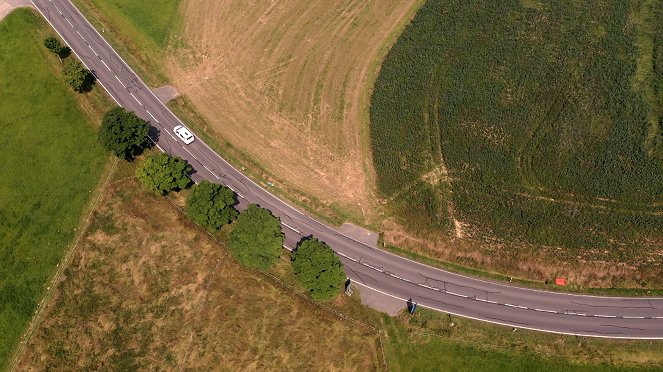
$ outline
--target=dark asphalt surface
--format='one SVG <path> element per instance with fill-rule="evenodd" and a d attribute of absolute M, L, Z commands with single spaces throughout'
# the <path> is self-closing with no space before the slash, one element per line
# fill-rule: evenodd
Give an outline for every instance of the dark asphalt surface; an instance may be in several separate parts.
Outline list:
<path fill-rule="evenodd" d="M 194 168 L 193 180 L 197 182 L 205 179 L 227 185 L 237 192 L 242 206 L 255 203 L 269 209 L 281 219 L 286 235 L 286 245 L 293 248 L 303 236 L 313 235 L 329 244 L 341 258 L 348 276 L 355 283 L 405 301 L 409 299 L 421 306 L 469 318 L 516 327 L 550 332 L 597 337 L 622 338 L 663 339 L 663 298 L 606 297 L 566 294 L 521 288 L 468 277 L 433 268 L 362 244 L 319 222 L 285 203 L 251 181 L 212 150 L 199 138 L 188 146 L 175 139 L 171 129 L 183 123 L 166 108 L 103 38 L 68 0 L 31 0 L 37 8 L 89 69 L 93 71 L 101 84 L 118 104 L 149 121 L 154 128 L 152 136 L 161 150 L 186 159 Z"/>

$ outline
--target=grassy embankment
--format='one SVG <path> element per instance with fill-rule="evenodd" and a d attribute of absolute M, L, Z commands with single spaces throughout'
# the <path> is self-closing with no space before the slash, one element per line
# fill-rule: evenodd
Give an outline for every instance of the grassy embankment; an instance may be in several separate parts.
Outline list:
<path fill-rule="evenodd" d="M 52 32 L 44 21 L 30 10 L 20 9 L 10 14 L 0 24 L 0 113 L 3 134 L 0 138 L 0 161 L 3 165 L 3 175 L 0 179 L 0 279 L 0 368 L 4 368 L 13 349 L 24 331 L 45 291 L 46 284 L 74 238 L 82 216 L 103 171 L 106 155 L 97 142 L 94 128 L 90 121 L 97 118 L 109 103 L 97 89 L 83 97 L 75 94 L 63 81 L 60 75 L 61 65 L 57 57 L 47 51 L 43 46 L 43 39 Z"/>
<path fill-rule="evenodd" d="M 134 166 L 123 162 L 94 214 L 94 219 L 66 271 L 66 278 L 47 307 L 41 325 L 34 333 L 18 366 L 20 370 L 47 369 L 141 369 L 308 370 L 383 370 L 385 361 L 389 370 L 401 371 L 441 369 L 484 371 L 546 370 L 618 370 L 630 366 L 654 366 L 663 361 L 660 342 L 615 342 L 548 335 L 488 325 L 422 310 L 413 317 L 404 315 L 392 320 L 360 306 L 356 297 L 341 297 L 328 304 L 318 305 L 307 299 L 297 285 L 286 254 L 267 275 L 242 268 L 228 255 L 223 242 L 229 231 L 225 229 L 215 236 L 190 223 L 180 208 L 184 203 L 184 194 L 161 198 L 143 190 L 133 176 Z"/>
<path fill-rule="evenodd" d="M 392 209 L 410 229 L 424 235 L 442 231 L 462 244 L 481 247 L 481 257 L 468 257 L 467 264 L 502 269 L 540 279 L 575 271 L 579 282 L 618 286 L 659 286 L 663 265 L 658 254 L 663 237 L 663 171 L 660 122 L 663 103 L 661 72 L 663 42 L 660 1 L 590 3 L 513 1 L 494 3 L 450 2 L 427 2 L 387 56 L 376 85 L 371 112 L 374 161 L 380 190 L 389 198 Z"/>
<path fill-rule="evenodd" d="M 153 87 L 166 83 L 167 79 L 163 66 L 163 60 L 172 30 L 177 29 L 181 20 L 178 14 L 179 0 L 145 1 L 138 2 L 130 0 L 74 0 L 73 2 L 79 9 L 102 34 L 147 83 Z"/>

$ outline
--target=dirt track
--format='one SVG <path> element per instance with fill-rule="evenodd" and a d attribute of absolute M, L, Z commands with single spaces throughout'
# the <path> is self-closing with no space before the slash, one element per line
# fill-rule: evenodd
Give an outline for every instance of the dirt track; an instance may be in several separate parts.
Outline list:
<path fill-rule="evenodd" d="M 0 20 L 4 19 L 11 11 L 18 7 L 26 7 L 31 6 L 30 0 L 0 0 Z"/>

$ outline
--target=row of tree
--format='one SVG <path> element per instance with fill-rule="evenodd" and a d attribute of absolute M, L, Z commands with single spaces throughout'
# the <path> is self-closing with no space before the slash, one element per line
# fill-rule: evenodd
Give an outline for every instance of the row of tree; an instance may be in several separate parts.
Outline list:
<path fill-rule="evenodd" d="M 233 224 L 227 244 L 230 253 L 242 265 L 264 271 L 270 269 L 282 255 L 285 236 L 281 228 L 280 219 L 274 216 L 270 211 L 255 204 L 251 204 L 240 213 L 234 208 L 238 203 L 237 195 L 229 187 L 204 181 L 192 187 L 186 201 L 186 213 L 192 221 L 210 230 L 217 230 L 226 225 Z M 335 296 L 346 277 L 340 261 L 327 244 L 310 236 L 300 242 L 292 255 L 292 268 L 297 278 L 315 300 L 325 300 Z M 150 127 L 149 123 L 130 112 L 118 107 L 109 111 L 104 115 L 99 133 L 99 140 L 103 147 L 118 157 L 131 162 L 145 150 L 150 144 L 148 135 Z M 137 167 L 135 175 L 145 188 L 159 195 L 165 195 L 169 192 L 183 190 L 191 184 L 190 175 L 193 169 L 185 160 L 162 153 L 147 155 Z"/>
<path fill-rule="evenodd" d="M 95 78 L 92 72 L 84 67 L 78 60 L 69 57 L 71 53 L 70 48 L 64 45 L 54 36 L 49 36 L 44 41 L 44 46 L 59 57 L 61 61 L 64 61 L 63 74 L 66 83 L 70 85 L 76 92 L 83 93 L 91 90 L 95 82 Z"/>

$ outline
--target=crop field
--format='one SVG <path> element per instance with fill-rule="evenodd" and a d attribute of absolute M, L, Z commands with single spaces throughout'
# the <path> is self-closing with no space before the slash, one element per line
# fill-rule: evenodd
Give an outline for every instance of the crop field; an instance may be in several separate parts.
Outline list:
<path fill-rule="evenodd" d="M 615 342 L 596 340 L 577 342 L 571 337 L 523 331 L 515 333 L 508 328 L 486 325 L 423 310 L 412 317 L 404 314 L 394 319 L 379 314 L 360 305 L 355 294 L 350 298 L 343 296 L 321 307 L 304 298 L 291 269 L 287 252 L 268 275 L 241 268 L 227 252 L 223 242 L 229 233 L 225 228 L 216 238 L 189 222 L 182 210 L 184 195 L 161 198 L 143 190 L 133 175 L 133 164 L 122 163 L 93 214 L 93 220 L 76 250 L 73 258 L 19 360 L 17 371 L 86 369 L 99 370 L 171 369 L 276 370 L 393 370 L 397 371 L 464 368 L 477 371 L 547 370 L 618 370 L 622 367 L 645 367 L 662 363 L 661 344 L 652 342 Z"/>
<path fill-rule="evenodd" d="M 525 274 L 548 278 L 558 270 L 565 274 L 596 262 L 597 271 L 582 279 L 587 284 L 605 279 L 612 285 L 660 285 L 663 272 L 662 248 L 663 238 L 663 78 L 663 22 L 663 3 L 659 1 L 532 1 L 475 2 L 469 1 L 426 2 L 386 57 L 371 101 L 371 137 L 378 186 L 405 227 L 423 236 L 442 232 L 461 245 L 466 241 L 483 256 L 475 260 L 523 274 L 534 260 L 542 262 L 540 272 Z M 627 283 L 610 282 L 612 276 L 633 279 Z"/>
<path fill-rule="evenodd" d="M 50 30 L 42 19 L 29 10 L 19 9 L 10 14 L 0 24 L 0 124 L 3 134 L 0 138 L 0 162 L 4 165 L 0 183 L 0 336 L 0 370 L 4 370 L 11 352 L 23 332 L 44 292 L 45 286 L 75 235 L 85 209 L 104 169 L 106 154 L 97 143 L 94 126 L 90 122 L 90 116 L 97 118 L 98 111 L 93 98 L 79 100 L 59 76 L 60 64 L 57 58 L 46 50 L 42 44 Z"/>
<path fill-rule="evenodd" d="M 113 30 L 106 35 L 125 47 L 145 75 L 163 75 L 184 96 L 183 100 L 195 110 L 200 121 L 188 123 L 218 144 L 223 152 L 261 178 L 268 180 L 292 199 L 311 205 L 331 217 L 336 213 L 355 220 L 374 219 L 376 215 L 368 130 L 367 108 L 373 81 L 380 58 L 423 0 L 387 0 L 305 1 L 185 0 L 179 2 L 179 12 L 173 13 L 171 8 L 162 9 L 159 0 L 141 1 L 146 17 L 139 19 L 118 11 L 105 11 L 119 7 L 123 0 L 75 0 L 97 23 Z M 165 12 L 173 17 L 166 44 L 160 47 L 149 40 L 151 19 L 163 19 Z M 164 80 L 156 76 L 153 81 Z"/>

